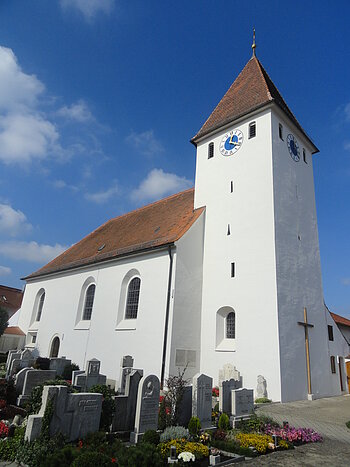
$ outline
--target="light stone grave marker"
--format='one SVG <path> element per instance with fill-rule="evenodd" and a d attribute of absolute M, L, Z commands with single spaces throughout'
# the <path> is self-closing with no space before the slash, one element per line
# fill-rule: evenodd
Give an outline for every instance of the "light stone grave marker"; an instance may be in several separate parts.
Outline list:
<path fill-rule="evenodd" d="M 223 365 L 223 368 L 219 370 L 219 376 L 218 374 L 219 384 L 219 409 L 222 413 L 223 411 L 223 394 L 222 385 L 223 381 L 228 381 L 232 379 L 236 380 L 240 382 L 240 386 L 237 387 L 243 388 L 242 387 L 242 378 L 239 371 L 236 368 L 236 367 L 229 363 Z"/>
<path fill-rule="evenodd" d="M 60 433 L 67 437 L 68 441 L 73 441 L 80 438 L 84 438 L 88 434 L 98 431 L 100 422 L 103 394 L 91 393 L 83 393 L 69 394 L 67 386 L 45 386 L 43 391 L 41 408 L 38 415 L 29 415 L 25 436 L 25 440 L 30 442 L 39 437 L 41 432 L 43 419 L 48 403 L 52 401 L 54 409 L 49 428 L 50 437 L 54 436 Z"/>
<path fill-rule="evenodd" d="M 198 417 L 200 420 L 202 428 L 207 428 L 212 425 L 211 421 L 212 405 L 212 378 L 206 375 L 202 374 L 196 374 L 193 379 L 192 406 L 192 415 Z"/>
<path fill-rule="evenodd" d="M 94 385 L 106 385 L 106 376 L 99 373 L 100 367 L 101 362 L 94 358 L 87 361 L 85 371 L 81 370 L 76 370 L 72 372 L 72 385 L 80 387 L 82 391 L 86 391 L 90 389 Z"/>
<path fill-rule="evenodd" d="M 28 371 L 29 370 L 34 369 L 31 367 L 28 367 L 24 368 L 17 373 L 15 377 L 15 383 L 14 383 L 16 390 L 17 395 L 21 394 L 23 390 L 23 388 L 25 376 Z"/>
<path fill-rule="evenodd" d="M 133 369 L 131 373 L 126 378 L 125 394 L 116 396 L 115 399 L 116 408 L 112 427 L 113 431 L 130 431 L 134 430 L 138 390 L 140 381 L 143 376 L 143 370 Z"/>
<path fill-rule="evenodd" d="M 267 383 L 265 378 L 261 375 L 260 374 L 257 378 L 257 382 L 256 399 L 261 398 L 266 398 L 268 397 L 267 392 Z"/>
<path fill-rule="evenodd" d="M 241 420 L 250 418 L 254 408 L 254 391 L 251 389 L 247 389 L 243 388 L 244 389 L 231 390 L 232 417 L 229 418 L 234 428 L 236 423 L 236 422 Z"/>
<path fill-rule="evenodd" d="M 29 400 L 32 389 L 37 386 L 47 381 L 55 379 L 56 374 L 56 370 L 42 370 L 30 369 L 25 373 L 22 391 L 17 400 L 17 405 L 22 406 Z"/>
<path fill-rule="evenodd" d="M 12 352 L 8 359 L 9 361 L 9 367 L 7 368 L 6 379 L 9 379 L 20 370 L 23 368 L 32 366 L 34 362 L 34 358 L 31 351 L 27 349 L 20 352 Z"/>
<path fill-rule="evenodd" d="M 140 381 L 138 391 L 134 431 L 131 433 L 130 442 L 137 443 L 144 433 L 148 430 L 157 430 L 158 422 L 159 401 L 160 391 L 160 382 L 157 376 L 153 375 L 146 376 L 148 377 L 143 377 Z"/>

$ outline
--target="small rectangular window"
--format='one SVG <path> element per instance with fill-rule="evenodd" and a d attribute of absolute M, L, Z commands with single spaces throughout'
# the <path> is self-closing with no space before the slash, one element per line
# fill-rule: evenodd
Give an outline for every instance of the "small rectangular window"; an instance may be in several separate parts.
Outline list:
<path fill-rule="evenodd" d="M 36 335 L 32 335 L 32 341 L 30 342 L 35 343 L 36 343 L 37 336 Z"/>
<path fill-rule="evenodd" d="M 231 277 L 235 277 L 235 263 L 233 263 L 235 262 L 231 263 Z"/>
<path fill-rule="evenodd" d="M 336 368 L 335 357 L 333 356 L 330 357 L 331 369 L 331 371 L 334 375 L 336 372 Z"/>
<path fill-rule="evenodd" d="M 230 229 L 230 224 L 228 224 L 227 233 L 227 235 L 230 235 L 231 234 Z"/>
<path fill-rule="evenodd" d="M 279 137 L 282 141 L 283 139 L 283 128 L 282 124 L 279 124 Z"/>
<path fill-rule="evenodd" d="M 249 124 L 249 139 L 252 138 L 254 138 L 256 135 L 256 122 L 253 122 Z"/>
<path fill-rule="evenodd" d="M 234 183 L 232 180 L 230 183 L 230 192 L 233 193 L 234 189 Z"/>
<path fill-rule="evenodd" d="M 303 159 L 306 164 L 307 164 L 306 156 L 306 152 L 304 148 L 303 149 Z"/>
<path fill-rule="evenodd" d="M 332 325 L 328 325 L 328 335 L 329 341 L 334 341 L 333 328 L 333 326 Z"/>
<path fill-rule="evenodd" d="M 212 141 L 210 144 L 209 142 L 208 149 L 208 159 L 213 158 L 214 154 L 214 144 Z"/>

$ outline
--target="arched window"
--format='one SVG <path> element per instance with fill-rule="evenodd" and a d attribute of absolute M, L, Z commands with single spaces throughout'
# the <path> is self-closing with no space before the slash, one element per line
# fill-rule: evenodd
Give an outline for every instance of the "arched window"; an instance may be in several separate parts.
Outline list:
<path fill-rule="evenodd" d="M 226 318 L 226 338 L 229 339 L 234 339 L 235 337 L 235 313 L 233 312 L 229 312 Z"/>
<path fill-rule="evenodd" d="M 45 297 L 45 292 L 43 292 L 40 297 L 36 319 L 36 321 L 40 321 L 42 313 Z"/>
<path fill-rule="evenodd" d="M 83 320 L 91 320 L 91 318 L 93 306 L 95 291 L 95 284 L 91 284 L 87 289 L 85 297 L 85 301 L 83 315 Z"/>
<path fill-rule="evenodd" d="M 140 289 L 141 279 L 136 277 L 130 281 L 128 288 L 126 306 L 125 315 L 125 319 L 135 319 L 137 318 L 139 299 Z"/>
<path fill-rule="evenodd" d="M 59 349 L 60 345 L 60 341 L 59 337 L 55 336 L 53 340 L 51 345 L 50 356 L 52 358 L 58 357 Z"/>

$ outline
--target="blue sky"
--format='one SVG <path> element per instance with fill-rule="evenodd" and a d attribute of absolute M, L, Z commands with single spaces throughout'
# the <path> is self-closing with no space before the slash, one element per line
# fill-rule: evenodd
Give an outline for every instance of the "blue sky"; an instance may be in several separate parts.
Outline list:
<path fill-rule="evenodd" d="M 257 29 L 257 55 L 302 125 L 322 151 L 314 159 L 314 170 L 325 300 L 332 311 L 350 316 L 349 208 L 350 194 L 350 142 L 349 41 L 348 24 L 350 5 L 348 1 L 255 1 L 245 2 L 233 0 L 152 1 L 132 0 L 2 0 L 0 7 L 0 283 L 17 287 L 24 285 L 19 278 L 32 272 L 110 218 L 193 185 L 195 164 L 195 150 L 188 140 L 195 134 L 251 56 L 252 27 Z"/>

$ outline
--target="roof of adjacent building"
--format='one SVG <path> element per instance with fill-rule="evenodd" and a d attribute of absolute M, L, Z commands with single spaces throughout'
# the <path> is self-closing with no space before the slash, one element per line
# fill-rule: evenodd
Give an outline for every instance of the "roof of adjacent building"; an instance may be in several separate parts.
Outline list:
<path fill-rule="evenodd" d="M 13 288 L 8 286 L 0 285 L 0 307 L 2 306 L 7 309 L 14 313 L 16 311 L 20 308 L 22 303 L 23 297 L 23 293 L 21 289 Z"/>
<path fill-rule="evenodd" d="M 350 320 L 346 318 L 332 312 L 330 312 L 331 315 L 336 323 L 336 324 L 343 325 L 349 327 L 350 327 Z"/>
<path fill-rule="evenodd" d="M 23 336 L 26 334 L 17 326 L 10 326 L 5 329 L 4 334 L 13 335 L 18 335 Z"/>
<path fill-rule="evenodd" d="M 179 240 L 203 212 L 204 208 L 194 210 L 194 190 L 193 188 L 171 196 L 110 220 L 57 257 L 45 266 L 24 279 L 28 279 L 52 273 L 108 260 L 129 254 L 145 251 L 171 244 Z"/>
<path fill-rule="evenodd" d="M 191 140 L 194 143 L 204 136 L 221 127 L 234 121 L 243 116 L 268 104 L 273 102 L 284 111 L 284 112 L 294 124 L 304 135 L 314 147 L 314 152 L 318 152 L 317 148 L 301 126 L 267 73 L 259 60 L 253 55 L 211 114 L 199 131 Z"/>

